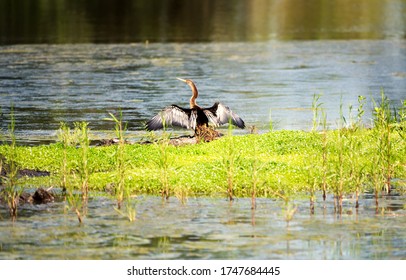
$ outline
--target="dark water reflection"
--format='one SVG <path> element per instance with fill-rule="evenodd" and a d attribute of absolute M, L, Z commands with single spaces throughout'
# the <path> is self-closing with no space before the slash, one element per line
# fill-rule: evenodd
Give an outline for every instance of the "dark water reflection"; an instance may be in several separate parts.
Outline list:
<path fill-rule="evenodd" d="M 56 1 L 40 0 L 1 0 L 0 5 L 0 44 L 41 43 L 128 43 L 144 41 L 157 42 L 261 41 L 276 39 L 288 40 L 297 39 L 372 39 L 406 38 L 406 0 L 383 1 L 379 0 L 308 0 L 304 1 L 290 0 L 212 0 L 200 1 L 178 0 L 122 0 L 118 1 L 104 0 L 60 0 Z"/>
<path fill-rule="evenodd" d="M 406 225 L 406 213 L 404 207 L 391 209 L 392 205 L 404 204 L 404 196 L 395 196 L 388 200 L 382 199 L 379 214 L 375 214 L 374 199 L 363 198 L 359 214 L 355 213 L 353 201 L 346 201 L 344 205 L 344 215 L 337 216 L 331 207 L 333 201 L 328 201 L 326 210 L 320 202 L 314 216 L 309 215 L 308 201 L 297 201 L 298 211 L 288 226 L 285 221 L 281 202 L 268 199 L 259 199 L 255 213 L 250 210 L 250 199 L 238 199 L 232 204 L 223 199 L 192 198 L 184 205 L 175 199 L 171 199 L 165 204 L 159 197 L 137 197 L 137 219 L 133 224 L 113 210 L 114 202 L 105 198 L 98 198 L 90 201 L 88 214 L 83 225 L 79 226 L 73 213 L 64 213 L 64 203 L 56 203 L 52 205 L 25 206 L 20 209 L 18 222 L 10 223 L 5 212 L 0 212 L 5 219 L 0 221 L 0 259 L 404 259 L 406 255 L 406 237 L 404 229 Z"/>
<path fill-rule="evenodd" d="M 339 105 L 342 99 L 344 114 L 348 116 L 348 107 L 351 103 L 356 109 L 358 94 L 368 97 L 365 122 L 370 124 L 371 98 L 379 99 L 381 89 L 385 90 L 386 95 L 397 105 L 406 98 L 406 46 L 403 41 L 363 41 L 275 41 L 252 43 L 188 43 L 95 45 L 91 44 L 57 45 L 20 45 L 0 47 L 0 103 L 3 113 L 1 127 L 7 129 L 10 105 L 14 103 L 17 132 L 25 139 L 48 139 L 53 136 L 60 122 L 88 121 L 94 131 L 112 130 L 113 124 L 103 120 L 109 112 L 115 112 L 121 108 L 130 130 L 137 136 L 143 128 L 143 123 L 161 108 L 172 103 L 187 106 L 190 93 L 190 89 L 174 77 L 194 78 L 201 93 L 199 100 L 200 105 L 207 106 L 218 100 L 229 106 L 243 118 L 248 125 L 256 125 L 261 130 L 268 129 L 271 111 L 277 129 L 310 129 L 312 116 L 311 107 L 313 94 L 323 94 L 321 101 L 326 110 L 329 126 L 335 128 L 339 114 Z"/>

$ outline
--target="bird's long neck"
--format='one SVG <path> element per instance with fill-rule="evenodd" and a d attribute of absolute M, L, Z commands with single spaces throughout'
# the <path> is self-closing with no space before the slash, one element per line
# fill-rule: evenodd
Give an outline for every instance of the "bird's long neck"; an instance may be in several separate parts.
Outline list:
<path fill-rule="evenodd" d="M 192 109 L 198 107 L 197 102 L 196 104 L 196 99 L 198 96 L 198 91 L 196 86 L 193 83 L 191 84 L 190 85 L 192 92 L 192 97 L 190 99 L 190 108 Z"/>

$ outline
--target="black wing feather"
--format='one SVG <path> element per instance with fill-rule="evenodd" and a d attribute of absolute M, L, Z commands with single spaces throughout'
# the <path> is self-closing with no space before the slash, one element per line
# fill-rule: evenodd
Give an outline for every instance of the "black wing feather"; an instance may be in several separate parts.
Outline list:
<path fill-rule="evenodd" d="M 195 129 L 196 125 L 196 116 L 197 118 L 196 112 L 190 109 L 183 108 L 176 105 L 172 105 L 165 108 L 159 113 L 148 121 L 146 124 L 146 130 L 157 130 L 162 129 L 165 125 L 165 127 L 172 126 L 176 126 L 188 129 Z"/>
<path fill-rule="evenodd" d="M 245 128 L 245 124 L 243 120 L 228 107 L 222 104 L 222 103 L 217 102 L 211 107 L 207 108 L 203 109 L 203 110 L 205 114 L 208 118 L 210 122 L 217 126 L 230 123 L 242 129 Z"/>

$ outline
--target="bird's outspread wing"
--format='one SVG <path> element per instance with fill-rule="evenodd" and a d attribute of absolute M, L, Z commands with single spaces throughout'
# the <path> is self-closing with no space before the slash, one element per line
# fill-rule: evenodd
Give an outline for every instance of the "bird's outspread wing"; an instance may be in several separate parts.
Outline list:
<path fill-rule="evenodd" d="M 230 108 L 218 102 L 217 102 L 211 107 L 203 110 L 210 122 L 216 126 L 220 126 L 221 125 L 230 123 L 242 129 L 245 128 L 245 124 L 243 120 L 236 114 L 231 111 Z"/>
<path fill-rule="evenodd" d="M 172 126 L 176 126 L 188 129 L 195 129 L 196 123 L 196 116 L 197 118 L 196 112 L 191 110 L 192 109 L 187 109 L 180 107 L 176 105 L 172 105 L 165 108 L 159 113 L 151 119 L 146 123 L 146 130 L 157 130 L 162 129 L 165 125 L 165 127 Z"/>

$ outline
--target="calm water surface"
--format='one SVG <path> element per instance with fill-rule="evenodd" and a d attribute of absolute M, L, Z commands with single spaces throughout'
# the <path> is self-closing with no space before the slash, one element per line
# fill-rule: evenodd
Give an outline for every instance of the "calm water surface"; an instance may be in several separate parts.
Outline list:
<path fill-rule="evenodd" d="M 310 129 L 312 117 L 311 107 L 313 94 L 321 94 L 322 107 L 326 109 L 329 126 L 336 127 L 341 101 L 344 107 L 344 114 L 348 116 L 348 106 L 353 105 L 356 109 L 358 94 L 368 97 L 364 122 L 370 123 L 371 98 L 379 100 L 381 88 L 397 107 L 406 97 L 406 45 L 404 40 L 370 40 L 340 41 L 287 41 L 216 43 L 127 44 L 109 45 L 80 44 L 76 45 L 22 45 L 0 46 L 0 104 L 3 113 L 1 127 L 6 130 L 11 103 L 15 107 L 16 130 L 24 141 L 52 140 L 60 122 L 88 121 L 95 134 L 113 129 L 113 124 L 103 120 L 111 112 L 123 111 L 124 118 L 129 124 L 130 135 L 136 137 L 143 134 L 143 123 L 165 106 L 173 103 L 187 107 L 191 89 L 174 77 L 192 78 L 200 91 L 199 102 L 200 106 L 210 106 L 217 100 L 229 106 L 243 118 L 249 126 L 254 125 L 263 131 L 268 129 L 271 118 L 277 129 Z"/>
<path fill-rule="evenodd" d="M 0 210 L 3 218 L 0 222 L 0 259 L 406 259 L 406 213 L 404 196 L 393 196 L 382 199 L 379 214 L 375 213 L 374 198 L 366 196 L 362 201 L 358 215 L 351 200 L 345 201 L 343 216 L 336 216 L 331 206 L 333 201 L 328 201 L 326 209 L 320 201 L 314 216 L 309 215 L 308 201 L 298 201 L 298 211 L 288 226 L 284 219 L 283 203 L 268 199 L 259 199 L 256 211 L 252 213 L 249 199 L 237 199 L 232 205 L 224 199 L 192 198 L 184 205 L 172 197 L 166 204 L 158 197 L 137 197 L 137 219 L 133 224 L 113 210 L 114 202 L 106 198 L 97 198 L 90 201 L 88 215 L 80 227 L 73 212 L 65 213 L 63 202 L 46 205 L 23 206 L 19 213 L 18 223 L 9 222 L 6 212 Z"/>
<path fill-rule="evenodd" d="M 108 113 L 122 111 L 129 130 L 128 137 L 136 140 L 145 135 L 143 124 L 163 107 L 174 103 L 187 107 L 190 89 L 175 77 L 194 79 L 200 91 L 199 104 L 207 107 L 220 100 L 240 115 L 249 126 L 256 126 L 261 133 L 267 131 L 271 120 L 276 129 L 310 129 L 312 121 L 311 105 L 313 94 L 320 94 L 330 128 L 336 128 L 341 102 L 348 121 L 350 104 L 356 111 L 358 95 L 368 97 L 364 122 L 370 125 L 372 98 L 379 100 L 381 88 L 397 107 L 406 97 L 406 0 L 363 0 L 355 1 L 340 0 L 200 1 L 141 1 L 17 0 L 1 0 L 0 8 L 0 133 L 4 134 L 10 122 L 10 108 L 13 104 L 19 144 L 35 144 L 54 141 L 60 122 L 89 121 L 93 137 L 112 138 L 113 124 L 104 120 Z M 374 200 L 365 195 L 358 215 L 351 200 L 346 201 L 342 217 L 335 215 L 330 200 L 326 208 L 318 203 L 315 216 L 309 215 L 308 200 L 298 201 L 298 212 L 287 227 L 281 203 L 270 199 L 260 199 L 255 213 L 251 212 L 249 199 L 238 199 L 231 206 L 225 199 L 190 198 L 185 206 L 172 197 L 167 204 L 156 197 L 137 197 L 137 220 L 132 224 L 113 210 L 114 202 L 106 198 L 93 198 L 89 204 L 89 213 L 80 227 L 73 213 L 64 213 L 64 204 L 60 202 L 46 205 L 22 205 L 17 223 L 11 223 L 4 208 L 0 208 L 0 259 L 406 259 L 406 218 L 405 195 L 394 195 L 383 198 L 377 215 Z"/>

